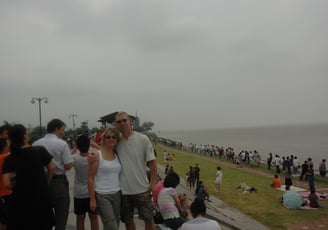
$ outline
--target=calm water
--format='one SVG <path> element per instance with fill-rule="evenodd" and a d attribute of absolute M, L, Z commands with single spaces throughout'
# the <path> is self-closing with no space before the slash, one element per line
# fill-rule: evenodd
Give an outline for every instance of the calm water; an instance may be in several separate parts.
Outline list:
<path fill-rule="evenodd" d="M 283 156 L 288 156 L 292 154 L 298 156 L 299 160 L 302 161 L 311 156 L 316 168 L 323 158 L 328 159 L 328 123 L 323 124 L 299 125 L 277 126 L 267 127 L 245 128 L 222 129 L 200 130 L 176 131 L 159 131 L 158 136 L 174 140 L 179 141 L 186 145 L 190 143 L 201 144 L 211 144 L 226 147 L 230 146 L 234 148 L 236 153 L 238 153 L 242 150 L 256 150 L 261 154 L 262 159 L 266 159 L 269 152 Z"/>

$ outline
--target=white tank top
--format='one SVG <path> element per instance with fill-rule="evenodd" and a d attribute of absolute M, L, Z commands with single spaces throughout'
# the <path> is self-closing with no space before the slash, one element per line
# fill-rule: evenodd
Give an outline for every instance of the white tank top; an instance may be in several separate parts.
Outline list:
<path fill-rule="evenodd" d="M 113 160 L 107 160 L 103 159 L 102 153 L 99 149 L 98 153 L 99 155 L 99 162 L 97 172 L 95 178 L 95 191 L 100 194 L 113 194 L 119 191 L 120 191 L 119 174 L 120 176 L 121 169 L 121 165 L 115 153 L 115 159 Z"/>

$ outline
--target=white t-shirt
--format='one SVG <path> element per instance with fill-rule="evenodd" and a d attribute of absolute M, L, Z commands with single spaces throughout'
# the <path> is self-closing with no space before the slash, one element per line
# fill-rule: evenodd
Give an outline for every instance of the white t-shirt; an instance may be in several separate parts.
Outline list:
<path fill-rule="evenodd" d="M 64 164 L 72 163 L 73 162 L 73 158 L 67 143 L 63 140 L 58 138 L 55 134 L 52 134 L 48 133 L 42 138 L 33 143 L 33 146 L 44 146 L 53 157 L 53 161 L 55 165 L 55 168 L 54 175 L 65 175 L 66 171 L 64 167 Z"/>
<path fill-rule="evenodd" d="M 79 154 L 81 153 L 78 153 L 73 155 L 73 166 L 75 170 L 74 185 L 73 189 L 75 198 L 87 198 L 89 197 L 88 186 L 88 162 L 87 157 L 84 157 Z"/>
<path fill-rule="evenodd" d="M 217 183 L 221 183 L 222 182 L 222 178 L 223 174 L 221 170 L 217 170 L 216 176 L 216 180 L 214 181 Z"/>
<path fill-rule="evenodd" d="M 121 189 L 123 195 L 130 195 L 143 193 L 147 191 L 149 187 L 149 181 L 147 177 L 147 170 L 146 163 L 155 159 L 154 151 L 151 143 L 148 137 L 140 133 L 134 131 L 132 135 L 127 138 L 123 138 L 118 142 L 117 148 L 118 156 L 122 166 L 122 170 L 120 175 L 120 179 Z"/>
<path fill-rule="evenodd" d="M 208 219 L 209 218 L 200 217 L 198 217 L 196 218 L 186 222 L 182 225 L 181 230 L 198 230 L 202 229 L 211 230 L 221 230 L 220 225 L 216 221 Z"/>

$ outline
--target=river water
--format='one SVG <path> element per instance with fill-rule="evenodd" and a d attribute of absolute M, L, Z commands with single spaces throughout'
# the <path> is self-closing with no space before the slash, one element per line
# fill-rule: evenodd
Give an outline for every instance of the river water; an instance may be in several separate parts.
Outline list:
<path fill-rule="evenodd" d="M 322 123 L 320 124 L 288 125 L 280 126 L 257 127 L 243 128 L 219 129 L 169 131 L 160 131 L 156 134 L 161 137 L 177 141 L 181 141 L 184 145 L 188 145 L 189 143 L 200 144 L 207 144 L 226 147 L 232 146 L 237 154 L 242 150 L 246 150 L 251 151 L 256 150 L 260 153 L 262 160 L 267 158 L 269 152 L 283 156 L 289 156 L 292 154 L 298 157 L 301 163 L 310 156 L 313 160 L 316 169 L 323 158 L 328 159 L 328 123 Z"/>

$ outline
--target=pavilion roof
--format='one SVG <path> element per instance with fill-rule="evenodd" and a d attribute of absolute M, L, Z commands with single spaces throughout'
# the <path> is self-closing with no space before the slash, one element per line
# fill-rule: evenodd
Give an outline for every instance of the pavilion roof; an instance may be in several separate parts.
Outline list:
<path fill-rule="evenodd" d="M 101 119 L 98 120 L 98 122 L 105 123 L 110 123 L 110 124 L 114 123 L 115 119 L 115 117 L 118 112 L 117 111 L 112 113 L 111 113 L 103 116 L 99 118 Z M 133 120 L 134 120 L 137 118 L 129 114 L 129 117 Z"/>

